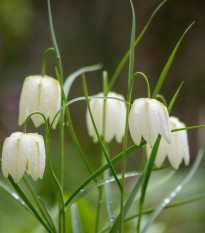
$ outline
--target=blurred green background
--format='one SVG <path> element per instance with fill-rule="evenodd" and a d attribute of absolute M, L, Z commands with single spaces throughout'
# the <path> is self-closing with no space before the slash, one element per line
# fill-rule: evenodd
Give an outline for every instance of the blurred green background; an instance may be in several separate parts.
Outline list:
<path fill-rule="evenodd" d="M 205 124 L 205 0 L 169 0 L 157 14 L 135 51 L 135 71 L 141 71 L 145 73 L 149 80 L 152 92 L 159 76 L 171 52 L 182 34 L 191 22 L 197 21 L 185 37 L 181 45 L 166 79 L 161 92 L 169 102 L 182 81 L 185 81 L 184 85 L 173 109 L 172 114 L 178 117 L 188 126 Z M 131 29 L 131 12 L 129 0 L 72 0 L 68 1 L 64 0 L 55 1 L 51 0 L 55 32 L 62 58 L 65 77 L 80 68 L 86 66 L 101 63 L 111 77 L 121 59 L 129 48 Z M 18 125 L 18 106 L 22 84 L 26 76 L 41 73 L 42 58 L 46 49 L 51 46 L 46 0 L 0 0 L 0 150 L 5 138 L 9 136 L 12 132 L 22 130 Z M 165 232 L 175 233 L 182 232 L 205 232 L 205 223 L 204 200 L 185 207 L 168 210 L 159 217 L 168 227 Z M 0 189 L 0 232 L 31 232 L 31 225 L 34 231 L 38 223 Z M 92 141 L 88 136 L 85 121 L 86 106 L 82 101 L 71 106 L 71 113 L 77 136 L 88 159 L 94 169 L 99 168 L 101 159 L 100 149 L 98 145 L 93 145 Z M 65 140 L 66 144 L 65 174 L 65 186 L 69 193 L 76 188 L 88 175 L 86 170 L 76 151 L 66 130 Z M 152 12 L 161 1 L 155 0 L 134 0 L 136 15 L 136 36 L 140 33 Z M 46 168 L 44 179 L 33 184 L 37 191 L 47 202 L 53 209 L 52 203 L 56 198 L 54 183 L 49 179 L 49 173 Z M 205 133 L 204 129 L 188 131 L 191 156 L 193 162 L 199 147 L 205 147 Z M 101 71 L 86 74 L 89 94 L 96 94 L 102 90 L 102 84 Z M 205 192 L 204 183 L 204 161 L 196 180 L 191 181 L 189 190 L 183 194 L 187 196 Z M 113 90 L 126 96 L 128 67 L 125 65 Z M 59 139 L 57 129 L 52 135 L 52 158 L 54 169 L 58 172 L 58 147 Z M 146 96 L 146 87 L 144 81 L 140 79 L 135 81 L 133 89 L 133 99 Z M 70 99 L 83 95 L 81 77 L 74 83 L 70 95 Z M 55 76 L 54 67 L 56 63 L 55 56 L 50 54 L 47 60 L 46 71 L 48 75 Z M 139 160 L 134 153 L 129 159 L 127 166 L 129 171 L 136 171 L 139 167 Z M 115 155 L 122 150 L 122 146 L 112 142 L 110 148 L 111 154 Z M 43 126 L 36 130 L 29 121 L 28 131 L 44 134 Z M 188 169 L 181 169 L 178 173 L 176 182 L 180 179 L 182 171 L 187 173 Z M 91 201 L 97 197 L 95 192 L 86 198 Z M 161 189 L 165 195 L 168 184 Z M 95 210 L 95 203 L 92 201 L 91 209 Z M 120 172 L 120 165 L 115 168 Z M 1 180 L 6 182 L 1 173 Z M 132 145 L 131 139 L 128 145 Z M 12 218 L 12 223 L 9 227 Z"/>

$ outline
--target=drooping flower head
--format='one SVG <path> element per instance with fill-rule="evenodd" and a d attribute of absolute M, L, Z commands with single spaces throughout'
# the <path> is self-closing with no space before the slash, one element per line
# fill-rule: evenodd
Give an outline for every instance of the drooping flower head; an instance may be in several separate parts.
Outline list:
<path fill-rule="evenodd" d="M 47 76 L 43 77 L 39 75 L 30 76 L 25 79 L 22 90 L 20 99 L 19 120 L 19 125 L 22 125 L 28 116 L 33 112 L 38 111 L 44 114 L 49 119 L 51 123 L 56 113 L 59 109 L 61 105 L 61 91 L 59 81 L 51 77 Z M 43 122 L 44 124 L 44 119 L 39 114 L 35 114 L 31 116 L 35 127 L 39 127 Z M 58 117 L 53 124 L 53 128 L 55 129 L 58 122 Z"/>
<path fill-rule="evenodd" d="M 171 138 L 171 142 L 170 144 L 166 142 L 163 138 L 161 139 L 156 158 L 155 163 L 156 166 L 159 167 L 161 166 L 167 156 L 172 166 L 176 169 L 178 169 L 183 159 L 185 163 L 186 167 L 189 163 L 190 158 L 188 142 L 187 130 L 182 130 L 184 131 L 180 131 L 172 132 Z M 173 129 L 185 128 L 186 127 L 184 123 L 180 122 L 178 118 L 174 117 L 170 117 L 171 127 Z M 150 157 L 151 149 L 149 145 L 147 145 L 147 154 L 148 158 Z"/>
<path fill-rule="evenodd" d="M 153 146 L 159 134 L 169 143 L 170 143 L 171 139 L 171 131 L 168 112 L 167 113 L 167 108 L 160 102 L 154 99 L 145 98 L 135 99 L 129 115 L 129 127 L 132 139 L 136 145 L 140 145 L 142 135 L 144 138 L 151 147 Z"/>
<path fill-rule="evenodd" d="M 2 169 L 3 175 L 7 178 L 9 174 L 10 174 L 16 183 L 21 179 L 25 171 L 31 176 L 35 182 L 38 178 L 42 179 L 45 167 L 45 158 L 46 160 L 45 151 L 44 140 L 42 136 L 35 133 L 36 134 L 31 133 L 25 134 L 21 132 L 12 133 L 11 136 L 5 139 L 3 146 L 2 157 Z"/>
<path fill-rule="evenodd" d="M 105 142 L 109 143 L 115 136 L 117 142 L 120 144 L 124 135 L 126 116 L 126 106 L 124 102 L 113 99 L 107 99 L 106 101 L 105 118 Z M 91 99 L 90 102 L 90 106 L 97 129 L 100 135 L 101 137 L 103 133 L 103 113 L 104 99 Z M 86 115 L 86 119 L 89 136 L 93 137 L 93 141 L 96 142 L 98 141 L 90 116 L 88 111 L 87 109 Z M 108 97 L 113 97 L 118 98 L 124 100 L 123 96 L 114 92 L 109 92 L 107 96 Z M 99 93 L 96 97 L 104 97 L 103 93 Z"/>

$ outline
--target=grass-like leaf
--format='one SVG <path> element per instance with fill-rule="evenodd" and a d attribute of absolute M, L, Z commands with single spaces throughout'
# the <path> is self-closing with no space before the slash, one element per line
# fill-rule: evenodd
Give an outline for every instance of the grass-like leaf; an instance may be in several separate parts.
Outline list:
<path fill-rule="evenodd" d="M 21 205 L 27 210 L 32 213 L 32 212 L 28 206 L 26 204 L 20 197 L 20 196 L 11 189 L 4 183 L 1 181 L 0 182 L 0 187 L 5 191 Z"/>
<path fill-rule="evenodd" d="M 155 99 L 161 88 L 171 65 L 174 59 L 176 53 L 184 37 L 189 30 L 195 22 L 193 22 L 185 31 L 178 42 L 174 49 L 165 66 L 159 78 L 153 94 L 153 98 Z"/>
<path fill-rule="evenodd" d="M 138 181 L 134 187 L 128 198 L 124 207 L 123 217 L 124 219 L 129 210 L 139 190 L 141 186 L 143 181 L 144 181 L 145 184 L 148 183 L 149 177 L 151 173 L 152 169 L 157 153 L 158 147 L 160 142 L 161 136 L 158 136 L 158 138 L 155 143 L 153 147 L 149 161 L 148 161 L 142 174 Z M 118 233 L 119 229 L 120 220 L 119 215 L 110 231 L 110 233 Z"/>
<path fill-rule="evenodd" d="M 116 69 L 112 77 L 107 90 L 107 93 L 111 90 L 116 81 L 118 76 L 120 73 L 122 69 L 126 63 L 128 59 L 130 54 L 130 49 L 125 55 Z M 154 11 L 150 17 L 148 21 L 138 37 L 137 38 L 134 43 L 134 47 L 136 47 L 142 38 L 149 26 L 152 20 L 161 7 L 163 6 L 166 1 L 167 0 L 165 0 L 159 4 L 159 5 Z"/>
<path fill-rule="evenodd" d="M 122 186 L 118 178 L 117 177 L 116 173 L 114 169 L 114 167 L 113 167 L 108 155 L 104 145 L 97 129 L 93 116 L 91 111 L 89 102 L 88 97 L 87 88 L 85 78 L 84 72 L 83 74 L 83 88 L 86 99 L 86 102 L 87 106 L 91 119 L 93 126 L 99 142 L 102 150 L 107 162 L 109 165 L 111 171 L 116 180 L 116 182 L 119 188 L 120 192 L 122 191 Z"/>
<path fill-rule="evenodd" d="M 181 206 L 195 202 L 201 200 L 205 199 L 205 195 L 199 195 L 201 196 L 194 197 L 182 202 L 178 202 L 173 204 L 167 205 L 163 208 L 166 209 L 167 209 Z M 158 207 L 150 209 L 143 211 L 143 213 L 141 214 L 145 215 L 153 213 L 156 209 Z M 125 219 L 124 222 L 126 222 L 138 217 L 139 215 L 140 214 L 137 214 L 130 216 Z M 100 233 L 105 232 L 103 231 L 101 232 L 100 230 Z M 110 229 L 108 228 L 109 229 L 104 229 L 106 230 Z"/>
<path fill-rule="evenodd" d="M 101 64 L 97 64 L 95 65 L 89 66 L 81 68 L 68 76 L 65 80 L 63 87 L 65 95 L 66 100 L 67 99 L 70 91 L 70 89 L 73 83 L 76 79 L 77 78 L 82 76 L 82 73 L 90 72 L 95 71 L 102 69 L 102 65 Z"/>
<path fill-rule="evenodd" d="M 182 82 L 177 91 L 173 97 L 169 105 L 168 110 L 169 115 L 170 113 L 177 98 L 182 86 L 184 82 Z"/>
<path fill-rule="evenodd" d="M 159 205 L 155 210 L 151 216 L 150 216 L 149 220 L 145 226 L 142 231 L 142 233 L 145 233 L 148 229 L 152 223 L 163 209 L 167 206 L 170 202 L 182 189 L 193 176 L 197 170 L 199 166 L 202 159 L 203 153 L 203 152 L 201 149 L 198 154 L 194 164 L 193 164 L 192 168 L 188 174 L 176 188 L 169 194 L 165 197 L 165 198 Z"/>
<path fill-rule="evenodd" d="M 13 178 L 9 175 L 8 178 L 10 182 L 18 194 L 25 203 L 29 208 L 33 214 L 39 221 L 49 233 L 52 233 L 52 230 L 50 228 L 41 217 L 35 208 L 26 196 L 19 186 L 14 182 Z"/>
<path fill-rule="evenodd" d="M 71 213 L 72 229 L 73 233 L 83 233 L 83 232 L 80 221 L 79 216 L 77 205 L 78 204 L 73 204 L 71 207 Z"/>

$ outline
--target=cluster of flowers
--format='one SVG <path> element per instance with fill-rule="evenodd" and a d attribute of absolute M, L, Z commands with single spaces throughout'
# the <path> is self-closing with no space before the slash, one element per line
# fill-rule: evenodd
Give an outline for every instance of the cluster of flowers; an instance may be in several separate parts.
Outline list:
<path fill-rule="evenodd" d="M 129 114 L 129 127 L 131 136 L 135 144 L 140 145 L 142 136 L 147 141 L 147 157 L 149 158 L 152 148 L 159 134 L 162 136 L 155 163 L 157 167 L 161 166 L 167 156 L 172 166 L 177 169 L 184 158 L 185 165 L 189 165 L 189 152 L 187 135 L 187 131 L 179 131 L 171 133 L 171 130 L 185 127 L 184 123 L 180 122 L 178 118 L 174 117 L 169 117 L 166 107 L 160 102 L 154 99 L 145 98 L 135 99 Z M 45 149 L 43 137 L 37 134 L 17 132 L 6 138 L 3 146 L 2 159 L 2 168 L 3 174 L 6 178 L 10 174 L 16 183 L 20 180 L 26 171 L 35 180 L 43 177 L 45 166 Z M 53 78 L 46 76 L 42 77 L 37 75 L 27 77 L 24 82 L 21 94 L 20 102 L 19 121 L 19 125 L 22 125 L 30 114 L 37 111 L 43 113 L 47 119 L 48 117 L 51 124 L 56 113 L 60 109 L 61 97 L 61 89 L 58 81 Z M 126 119 L 126 107 L 123 96 L 110 91 L 107 96 L 105 112 L 105 142 L 108 143 L 115 137 L 117 142 L 121 143 L 124 135 Z M 103 132 L 103 113 L 104 99 L 90 99 L 90 105 L 93 116 L 98 131 L 101 137 Z M 98 141 L 90 116 L 87 110 L 86 117 L 88 132 L 94 142 Z M 40 126 L 44 121 L 41 115 L 36 114 L 31 116 L 35 126 L 36 127 Z M 52 127 L 55 128 L 58 122 L 57 117 Z M 103 97 L 103 93 L 99 93 L 96 97 Z M 115 98 L 121 99 L 122 101 L 114 99 Z"/>

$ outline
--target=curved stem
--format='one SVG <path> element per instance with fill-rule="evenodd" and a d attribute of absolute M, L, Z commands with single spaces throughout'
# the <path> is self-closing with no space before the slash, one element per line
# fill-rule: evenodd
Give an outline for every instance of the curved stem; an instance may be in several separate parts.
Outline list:
<path fill-rule="evenodd" d="M 44 54 L 42 64 L 42 74 L 41 72 L 42 78 L 45 74 L 45 65 L 47 56 L 49 52 L 55 51 L 55 49 L 51 47 L 52 48 L 48 48 Z"/>
<path fill-rule="evenodd" d="M 167 104 L 166 100 L 163 95 L 159 94 L 157 94 L 156 98 L 160 99 L 167 108 Z"/>
<path fill-rule="evenodd" d="M 54 49 L 55 49 L 56 57 L 58 65 L 59 71 L 59 76 L 62 84 L 63 82 L 63 71 L 61 58 L 56 39 L 53 24 L 52 15 L 51 11 L 50 0 L 47 0 L 48 7 L 49 23 L 51 33 L 51 37 Z M 61 190 L 63 194 L 63 185 L 64 167 L 63 169 L 64 163 L 63 164 L 64 160 L 64 111 L 61 112 L 60 129 L 60 162 L 59 160 L 60 166 L 60 180 Z M 66 228 L 65 223 L 65 210 L 64 201 L 62 204 L 62 207 L 59 203 L 59 217 L 60 221 L 59 222 L 59 227 L 61 224 L 61 213 L 62 215 L 62 223 L 63 233 L 67 230 L 64 229 Z M 63 106 L 64 102 L 64 92 L 61 92 L 61 107 Z"/>
<path fill-rule="evenodd" d="M 34 112 L 29 115 L 28 116 L 25 121 L 24 124 L 24 133 L 26 133 L 26 128 L 28 121 L 31 117 L 33 115 L 38 114 L 42 116 L 44 120 L 46 126 L 47 122 L 47 120 L 44 114 L 40 112 L 36 111 L 37 112 Z"/>
<path fill-rule="evenodd" d="M 149 82 L 145 74 L 141 72 L 138 72 L 134 73 L 134 74 L 131 81 L 133 85 L 134 79 L 135 79 L 137 75 L 141 75 L 144 79 L 146 81 L 147 89 L 147 95 L 149 99 L 150 97 L 150 87 Z"/>

